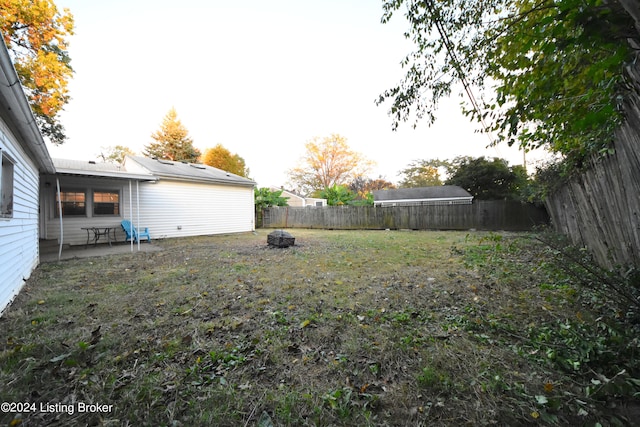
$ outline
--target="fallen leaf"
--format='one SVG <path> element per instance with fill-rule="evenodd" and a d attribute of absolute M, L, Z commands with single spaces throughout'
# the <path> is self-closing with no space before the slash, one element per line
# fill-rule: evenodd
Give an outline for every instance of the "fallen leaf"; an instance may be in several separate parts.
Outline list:
<path fill-rule="evenodd" d="M 53 363 L 61 361 L 67 358 L 72 354 L 70 353 L 66 353 L 57 356 L 49 360 Z"/>
<path fill-rule="evenodd" d="M 273 427 L 273 425 L 272 421 L 270 417 L 266 411 L 263 411 L 257 423 L 257 427 Z"/>
<path fill-rule="evenodd" d="M 97 344 L 99 341 L 101 337 L 101 331 L 100 333 L 101 325 L 100 325 L 91 333 L 92 337 L 90 341 L 90 344 L 93 345 Z"/>

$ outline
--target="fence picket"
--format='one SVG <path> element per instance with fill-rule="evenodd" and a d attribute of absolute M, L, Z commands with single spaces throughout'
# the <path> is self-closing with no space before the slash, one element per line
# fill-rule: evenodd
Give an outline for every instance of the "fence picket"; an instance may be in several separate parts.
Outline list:
<path fill-rule="evenodd" d="M 417 229 L 465 230 L 469 229 L 523 231 L 530 230 L 535 226 L 548 223 L 549 218 L 544 208 L 515 201 L 476 201 L 469 205 L 424 206 L 405 206 L 383 207 L 361 206 L 311 207 L 272 207 L 265 210 L 263 224 L 264 228 L 315 228 L 338 229 Z"/>

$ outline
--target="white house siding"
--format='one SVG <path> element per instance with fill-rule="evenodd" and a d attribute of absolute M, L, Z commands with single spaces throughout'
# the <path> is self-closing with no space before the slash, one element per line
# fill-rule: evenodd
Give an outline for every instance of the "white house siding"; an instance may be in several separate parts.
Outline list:
<path fill-rule="evenodd" d="M 70 245 L 84 245 L 87 241 L 87 232 L 81 228 L 92 226 L 113 226 L 117 228 L 116 236 L 118 241 L 123 241 L 125 236 L 119 225 L 123 218 L 130 218 L 133 210 L 133 223 L 138 226 L 138 218 L 136 193 L 139 189 L 140 225 L 149 228 L 152 239 L 161 238 L 244 232 L 254 230 L 254 195 L 252 187 L 235 186 L 176 181 L 163 179 L 155 183 L 132 181 L 132 205 L 130 205 L 129 180 L 72 176 L 59 176 L 61 190 L 84 190 L 87 195 L 88 204 L 93 190 L 120 190 L 120 214 L 116 216 L 93 216 L 91 206 L 87 204 L 87 215 L 82 217 L 63 217 L 63 243 Z M 48 175 L 43 178 L 43 199 L 42 213 L 45 217 L 46 238 L 59 241 L 60 233 L 60 220 L 56 215 L 56 177 Z"/>
<path fill-rule="evenodd" d="M 239 186 L 189 182 L 161 179 L 155 183 L 140 182 L 140 226 L 149 228 L 151 239 L 245 232 L 254 230 L 254 191 L 252 186 Z M 138 224 L 138 220 L 134 201 L 134 224 Z M 130 215 L 128 210 L 125 214 Z"/>
<path fill-rule="evenodd" d="M 129 181 L 121 179 L 97 178 L 74 176 L 59 176 L 61 191 L 70 190 L 85 190 L 87 200 L 87 215 L 82 217 L 63 217 L 63 243 L 70 245 L 84 245 L 87 241 L 87 231 L 82 229 L 83 227 L 98 226 L 112 226 L 117 228 L 116 236 L 118 241 L 123 241 L 125 236 L 120 227 L 120 222 L 129 215 Z M 55 216 L 57 211 L 56 198 L 56 177 L 48 175 L 43 177 L 43 205 L 41 209 L 42 215 L 46 217 L 45 234 L 44 238 L 59 241 L 60 233 L 60 218 Z M 112 216 L 93 216 L 91 206 L 92 190 L 120 190 L 120 214 Z M 133 186 L 134 207 L 135 205 L 135 180 Z"/>
<path fill-rule="evenodd" d="M 0 313 L 11 302 L 21 289 L 25 281 L 30 275 L 39 262 L 38 246 L 38 199 L 39 173 L 37 165 L 33 162 L 17 144 L 15 139 L 4 123 L 0 120 L 0 149 L 14 161 L 13 202 L 13 218 L 0 218 Z"/>

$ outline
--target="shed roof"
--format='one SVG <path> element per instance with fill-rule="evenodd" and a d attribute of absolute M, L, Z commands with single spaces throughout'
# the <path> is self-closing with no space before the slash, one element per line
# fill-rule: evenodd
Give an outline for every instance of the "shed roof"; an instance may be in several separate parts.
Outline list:
<path fill-rule="evenodd" d="M 387 190 L 373 190 L 374 201 L 414 200 L 447 199 L 472 198 L 473 196 L 468 192 L 459 186 L 447 185 L 435 186 L 424 187 L 406 188 Z"/>
<path fill-rule="evenodd" d="M 136 163 L 154 175 L 161 178 L 169 178 L 179 180 L 217 183 L 230 185 L 251 186 L 255 186 L 255 181 L 206 165 L 193 163 L 174 161 L 136 156 L 126 156 L 125 168 L 132 162 Z"/>

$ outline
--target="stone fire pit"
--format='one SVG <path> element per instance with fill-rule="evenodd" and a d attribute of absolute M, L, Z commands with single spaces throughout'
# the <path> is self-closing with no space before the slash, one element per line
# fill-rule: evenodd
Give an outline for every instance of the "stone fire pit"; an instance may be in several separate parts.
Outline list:
<path fill-rule="evenodd" d="M 285 231 L 281 230 L 276 230 L 268 234 L 267 241 L 268 245 L 277 247 L 281 248 L 285 248 L 291 246 L 293 246 L 295 242 L 295 238 L 289 233 Z"/>

